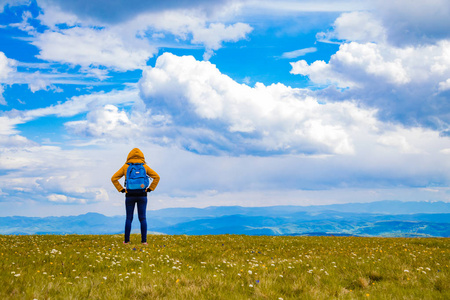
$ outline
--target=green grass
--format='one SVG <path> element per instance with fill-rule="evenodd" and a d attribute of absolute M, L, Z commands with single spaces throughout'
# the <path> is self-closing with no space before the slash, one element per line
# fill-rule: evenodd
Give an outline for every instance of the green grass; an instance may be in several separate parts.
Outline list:
<path fill-rule="evenodd" d="M 450 299 L 450 240 L 441 238 L 370 238 L 348 237 L 279 237 L 230 235 L 208 236 L 175 236 L 157 235 L 148 237 L 149 246 L 138 244 L 139 236 L 133 235 L 131 245 L 122 245 L 123 237 L 118 235 L 42 235 L 38 236 L 0 236 L 0 299 L 281 299 Z"/>

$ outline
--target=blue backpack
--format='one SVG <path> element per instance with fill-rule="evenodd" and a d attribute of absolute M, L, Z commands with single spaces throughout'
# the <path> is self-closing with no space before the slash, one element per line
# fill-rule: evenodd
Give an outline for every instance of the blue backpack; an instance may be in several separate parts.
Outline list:
<path fill-rule="evenodd" d="M 147 176 L 145 168 L 143 163 L 127 163 L 129 166 L 127 170 L 125 187 L 126 186 L 126 191 L 140 191 L 144 192 L 145 190 L 149 185 L 149 177 Z"/>

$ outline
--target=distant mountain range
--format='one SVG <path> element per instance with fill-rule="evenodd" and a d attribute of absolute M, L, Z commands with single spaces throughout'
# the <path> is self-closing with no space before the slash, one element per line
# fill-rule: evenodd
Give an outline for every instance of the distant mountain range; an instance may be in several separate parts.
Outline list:
<path fill-rule="evenodd" d="M 199 235 L 210 234 L 284 235 L 341 235 L 364 236 L 401 237 L 450 237 L 450 203 L 440 202 L 418 202 L 380 201 L 369 203 L 353 203 L 318 206 L 288 206 L 254 207 L 227 206 L 200 208 L 171 208 L 147 212 L 148 229 L 150 233 Z M 80 216 L 52 217 L 41 218 L 16 216 L 0 218 L 0 234 L 123 234 L 125 216 L 108 217 L 97 213 L 88 213 Z M 139 222 L 136 215 L 133 224 L 134 232 L 138 232 Z"/>

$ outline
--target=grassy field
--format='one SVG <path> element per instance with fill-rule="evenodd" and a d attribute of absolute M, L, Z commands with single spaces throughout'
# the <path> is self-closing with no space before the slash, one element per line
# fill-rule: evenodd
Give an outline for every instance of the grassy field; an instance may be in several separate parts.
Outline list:
<path fill-rule="evenodd" d="M 149 236 L 149 246 L 142 246 L 139 242 L 139 236 L 133 235 L 131 245 L 122 245 L 122 236 L 116 235 L 43 235 L 39 236 L 0 236 L 0 299 L 331 299 L 450 299 L 450 240 L 435 238 L 370 238 L 348 237 L 281 237 L 228 235 L 210 236 L 171 236 L 161 235 Z"/>

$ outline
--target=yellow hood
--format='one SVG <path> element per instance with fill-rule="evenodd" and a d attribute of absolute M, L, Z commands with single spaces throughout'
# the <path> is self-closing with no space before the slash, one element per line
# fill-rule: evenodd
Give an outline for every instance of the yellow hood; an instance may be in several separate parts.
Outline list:
<path fill-rule="evenodd" d="M 137 148 L 133 148 L 128 155 L 126 163 L 145 163 L 144 155 L 143 154 L 141 150 Z"/>

